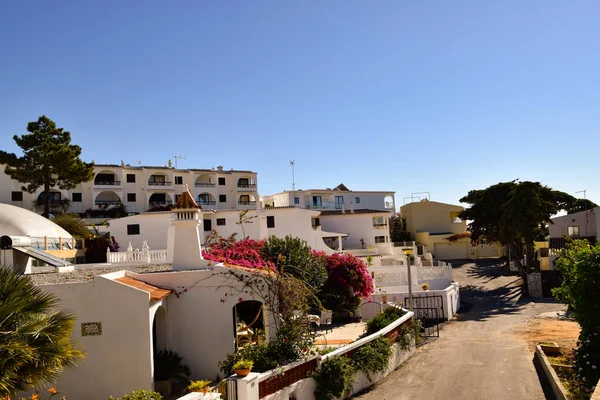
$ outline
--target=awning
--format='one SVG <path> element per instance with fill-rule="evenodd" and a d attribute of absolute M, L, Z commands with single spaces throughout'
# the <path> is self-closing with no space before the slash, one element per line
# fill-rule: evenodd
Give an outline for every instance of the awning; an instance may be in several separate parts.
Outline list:
<path fill-rule="evenodd" d="M 18 251 L 31 257 L 50 265 L 54 267 L 63 267 L 72 265 L 72 263 L 41 250 L 31 247 L 12 247 L 13 250 Z"/>
<path fill-rule="evenodd" d="M 342 233 L 330 232 L 322 231 L 322 236 L 323 238 L 327 238 L 336 237 L 334 238 L 341 237 L 346 237 L 350 234 L 346 233 Z"/>

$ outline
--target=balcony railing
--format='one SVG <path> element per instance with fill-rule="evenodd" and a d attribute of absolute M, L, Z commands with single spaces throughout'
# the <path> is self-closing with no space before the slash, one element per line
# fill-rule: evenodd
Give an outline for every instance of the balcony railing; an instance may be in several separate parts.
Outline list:
<path fill-rule="evenodd" d="M 119 200 L 96 200 L 95 203 L 95 205 L 115 205 L 121 203 Z"/>
<path fill-rule="evenodd" d="M 196 182 L 195 185 L 195 187 L 215 187 L 215 183 L 208 183 Z"/>
<path fill-rule="evenodd" d="M 163 201 L 150 201 L 149 204 L 151 207 L 164 206 L 171 205 L 174 203 L 170 200 L 167 200 Z"/>
<path fill-rule="evenodd" d="M 252 189 L 256 188 L 256 184 L 244 183 L 238 183 L 237 186 L 239 188 L 252 188 Z"/>
<path fill-rule="evenodd" d="M 256 205 L 256 201 L 238 201 L 238 205 Z"/>
<path fill-rule="evenodd" d="M 198 201 L 197 204 L 202 206 L 203 205 L 216 205 L 216 201 L 212 200 L 213 201 Z"/>
<path fill-rule="evenodd" d="M 119 186 L 121 185 L 121 181 L 95 181 L 94 184 L 98 186 Z"/>
<path fill-rule="evenodd" d="M 168 181 L 148 181 L 148 185 L 151 186 L 171 186 L 172 184 L 172 182 Z"/>
<path fill-rule="evenodd" d="M 342 209 L 343 203 L 341 203 L 333 201 L 328 201 L 314 202 L 307 201 L 305 204 L 305 208 L 307 209 L 326 210 L 340 210 Z M 346 211 L 350 213 L 350 211 L 348 207 L 346 207 Z"/>

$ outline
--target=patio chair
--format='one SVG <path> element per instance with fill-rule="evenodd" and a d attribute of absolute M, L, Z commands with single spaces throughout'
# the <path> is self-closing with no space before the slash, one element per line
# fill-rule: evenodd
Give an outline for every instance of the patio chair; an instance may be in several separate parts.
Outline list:
<path fill-rule="evenodd" d="M 319 324 L 322 330 L 323 325 L 324 327 L 325 325 L 325 330 L 327 334 L 327 329 L 328 325 L 331 330 L 333 312 L 331 311 L 321 311 L 320 316 L 320 322 Z"/>

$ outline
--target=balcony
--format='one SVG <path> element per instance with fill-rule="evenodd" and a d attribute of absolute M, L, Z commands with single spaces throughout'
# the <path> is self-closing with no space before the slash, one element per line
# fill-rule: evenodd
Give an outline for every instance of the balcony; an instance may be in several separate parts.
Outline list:
<path fill-rule="evenodd" d="M 173 204 L 174 203 L 170 200 L 165 200 L 163 201 L 151 201 L 149 202 L 149 206 L 152 207 L 169 206 Z"/>
<path fill-rule="evenodd" d="M 172 186 L 172 182 L 168 181 L 148 181 L 148 186 L 160 186 L 158 187 Z"/>
<path fill-rule="evenodd" d="M 242 191 L 249 190 L 256 190 L 257 185 L 252 183 L 245 183 L 241 182 L 243 183 L 238 183 L 237 186 L 238 190 Z"/>
<path fill-rule="evenodd" d="M 215 187 L 215 183 L 206 183 L 196 182 L 195 185 L 195 187 Z"/>
<path fill-rule="evenodd" d="M 216 205 L 216 201 L 212 201 L 208 200 L 210 201 L 197 201 L 197 204 L 201 206 L 207 205 L 212 206 Z"/>
<path fill-rule="evenodd" d="M 305 208 L 307 209 L 324 210 L 341 210 L 342 208 L 342 203 L 337 202 L 333 201 L 326 201 L 314 202 L 307 201 L 305 204 Z M 349 209 L 348 208 L 345 210 L 349 212 Z"/>
<path fill-rule="evenodd" d="M 122 202 L 119 201 L 117 200 L 96 200 L 95 203 L 95 205 L 116 205 Z"/>
<path fill-rule="evenodd" d="M 119 186 L 121 185 L 121 181 L 114 180 L 112 181 L 95 181 L 94 184 L 96 186 Z"/>
<path fill-rule="evenodd" d="M 238 200 L 238 205 L 253 206 L 257 205 L 256 204 L 256 201 L 248 201 L 240 200 L 239 202 Z"/>

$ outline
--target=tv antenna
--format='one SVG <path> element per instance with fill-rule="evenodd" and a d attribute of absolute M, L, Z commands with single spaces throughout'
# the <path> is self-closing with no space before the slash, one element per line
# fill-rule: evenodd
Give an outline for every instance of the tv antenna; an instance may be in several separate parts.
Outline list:
<path fill-rule="evenodd" d="M 295 161 L 291 160 L 293 161 L 290 161 L 290 165 L 292 169 L 292 179 L 293 177 L 292 186 L 293 191 L 295 191 L 295 170 L 294 172 L 295 165 Z"/>
<path fill-rule="evenodd" d="M 177 156 L 174 156 L 175 162 L 175 169 L 178 169 L 178 161 L 176 160 L 180 159 L 184 160 L 186 158 L 180 155 L 179 156 L 175 155 Z"/>
<path fill-rule="evenodd" d="M 586 223 L 590 222 L 588 221 L 587 204 L 586 194 L 586 190 L 581 190 L 583 191 L 578 191 L 574 193 L 583 193 L 584 197 L 584 205 L 585 209 Z"/>

